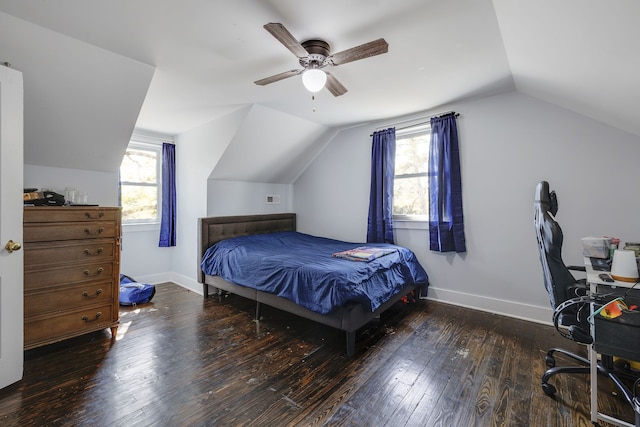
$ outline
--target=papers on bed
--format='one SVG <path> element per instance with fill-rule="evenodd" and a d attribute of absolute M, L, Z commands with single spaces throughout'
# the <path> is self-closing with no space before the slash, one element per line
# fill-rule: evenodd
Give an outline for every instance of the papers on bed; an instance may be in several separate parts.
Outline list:
<path fill-rule="evenodd" d="M 365 246 L 360 247 L 340 252 L 334 253 L 333 254 L 334 257 L 341 258 L 353 261 L 368 262 L 380 257 L 386 255 L 393 253 L 398 250 L 394 248 L 384 248 Z"/>

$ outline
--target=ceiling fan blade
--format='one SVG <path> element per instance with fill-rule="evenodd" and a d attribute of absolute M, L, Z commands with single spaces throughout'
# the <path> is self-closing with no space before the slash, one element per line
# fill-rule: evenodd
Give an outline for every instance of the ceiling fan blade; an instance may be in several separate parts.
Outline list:
<path fill-rule="evenodd" d="M 327 60 L 333 65 L 339 65 L 374 56 L 389 52 L 388 51 L 388 43 L 382 38 L 339 52 L 330 56 Z"/>
<path fill-rule="evenodd" d="M 299 74 L 305 70 L 302 69 L 298 70 L 290 70 L 253 82 L 257 85 L 265 85 L 285 79 Z"/>
<path fill-rule="evenodd" d="M 342 95 L 348 91 L 333 75 L 326 71 L 327 78 L 326 87 L 335 97 Z"/>
<path fill-rule="evenodd" d="M 264 25 L 264 28 L 269 32 L 295 55 L 299 58 L 304 58 L 308 56 L 308 52 L 304 48 L 293 36 L 281 23 L 269 23 Z"/>

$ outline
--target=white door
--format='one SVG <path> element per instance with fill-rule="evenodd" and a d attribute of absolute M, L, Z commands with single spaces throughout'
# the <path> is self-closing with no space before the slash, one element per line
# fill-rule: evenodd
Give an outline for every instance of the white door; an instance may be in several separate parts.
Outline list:
<path fill-rule="evenodd" d="M 23 178 L 23 80 L 21 72 L 0 65 L 0 389 L 21 379 L 23 374 L 23 251 L 18 248 L 22 243 L 22 228 L 23 210 L 22 206 Z"/>

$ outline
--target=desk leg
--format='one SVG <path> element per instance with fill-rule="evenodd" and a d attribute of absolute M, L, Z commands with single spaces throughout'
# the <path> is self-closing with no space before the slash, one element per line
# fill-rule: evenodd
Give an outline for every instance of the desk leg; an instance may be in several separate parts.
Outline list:
<path fill-rule="evenodd" d="M 590 397 L 591 417 L 591 421 L 593 424 L 597 424 L 598 418 L 598 411 L 597 396 L 598 390 L 597 381 L 598 377 L 597 364 L 597 354 L 594 348 L 594 344 L 590 344 L 589 347 L 590 373 Z M 595 326 L 593 321 L 590 326 L 591 330 L 591 336 L 595 338 Z M 590 293 L 595 294 L 597 286 L 592 283 L 590 285 Z M 590 302 L 590 311 L 592 315 L 594 311 L 594 303 Z"/>
<path fill-rule="evenodd" d="M 598 420 L 598 407 L 597 398 L 598 388 L 597 381 L 598 377 L 597 362 L 597 354 L 594 349 L 592 343 L 589 347 L 590 373 L 590 395 L 591 417 L 591 422 L 596 424 Z"/>

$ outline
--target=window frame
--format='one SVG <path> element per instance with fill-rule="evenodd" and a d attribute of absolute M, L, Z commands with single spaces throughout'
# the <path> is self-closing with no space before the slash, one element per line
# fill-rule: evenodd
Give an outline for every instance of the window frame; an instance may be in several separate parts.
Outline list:
<path fill-rule="evenodd" d="M 154 187 L 156 188 L 157 196 L 157 215 L 155 219 L 128 219 L 122 218 L 122 224 L 128 226 L 132 225 L 139 226 L 155 226 L 159 227 L 161 220 L 162 194 L 162 143 L 145 141 L 132 137 L 127 147 L 127 150 L 132 149 L 147 151 L 151 151 L 156 153 L 156 185 L 152 184 L 129 182 L 129 183 L 119 180 L 119 195 L 120 205 L 122 208 L 121 194 L 121 190 L 124 185 L 130 185 Z"/>
<path fill-rule="evenodd" d="M 418 136 L 424 135 L 426 139 L 426 143 L 430 145 L 431 129 L 430 123 L 423 123 L 396 130 L 396 145 L 399 140 L 407 139 Z M 424 215 L 392 214 L 392 220 L 400 222 L 410 222 L 417 223 L 428 222 L 429 216 L 428 212 Z M 394 174 L 394 182 L 399 176 L 404 178 L 419 177 L 425 176 L 428 180 L 431 174 L 429 170 L 428 159 L 425 172 L 401 175 Z M 395 212 L 395 191 L 394 194 L 394 200 L 393 209 Z M 427 209 L 430 207 L 427 199 Z M 429 197 L 428 193 L 424 196 L 428 198 Z"/>

